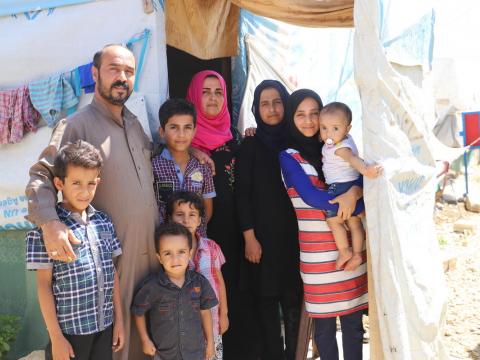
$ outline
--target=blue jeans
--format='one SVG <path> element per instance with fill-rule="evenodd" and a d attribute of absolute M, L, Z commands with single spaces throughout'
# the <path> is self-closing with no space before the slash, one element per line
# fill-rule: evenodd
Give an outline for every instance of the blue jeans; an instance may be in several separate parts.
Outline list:
<path fill-rule="evenodd" d="M 348 182 L 338 183 L 333 183 L 329 185 L 327 192 L 330 195 L 335 197 L 340 195 L 348 191 L 352 186 L 357 185 L 356 181 L 352 181 Z M 326 217 L 329 218 L 337 216 L 337 211 L 327 210 L 324 212 L 326 213 Z"/>
<path fill-rule="evenodd" d="M 345 360 L 362 360 L 363 342 L 363 336 L 364 332 L 362 320 L 363 310 L 351 313 L 351 314 L 340 316 L 343 350 L 343 355 Z M 321 360 L 338 360 L 339 356 L 338 347 L 336 339 L 336 317 L 330 318 L 315 318 L 314 321 L 315 330 L 314 335 L 314 340 L 318 350 Z"/>

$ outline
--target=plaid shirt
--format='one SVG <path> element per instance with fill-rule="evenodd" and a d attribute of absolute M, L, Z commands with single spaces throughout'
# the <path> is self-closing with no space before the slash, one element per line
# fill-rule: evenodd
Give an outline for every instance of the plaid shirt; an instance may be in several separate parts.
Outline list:
<path fill-rule="evenodd" d="M 184 175 L 180 168 L 173 158 L 167 147 L 163 151 L 152 160 L 152 165 L 154 177 L 154 188 L 157 202 L 160 214 L 160 221 L 164 223 L 166 205 L 169 196 L 175 191 L 181 190 L 194 192 L 205 199 L 212 198 L 216 196 L 211 170 L 206 164 L 200 164 L 196 157 L 191 156 L 187 164 Z M 203 219 L 198 231 L 202 236 L 206 236 L 206 226 L 205 219 Z"/>
<path fill-rule="evenodd" d="M 77 259 L 70 263 L 51 260 L 48 256 L 44 243 L 41 230 L 36 228 L 28 232 L 26 239 L 26 257 L 27 269 L 31 270 L 44 269 L 52 269 L 52 284 L 56 307 L 57 319 L 63 333 L 71 335 L 80 335 L 96 333 L 111 325 L 113 321 L 113 287 L 115 270 L 112 258 L 120 255 L 122 251 L 111 221 L 105 213 L 96 210 L 90 205 L 87 210 L 88 221 L 84 223 L 79 214 L 68 211 L 61 204 L 57 204 L 56 210 L 60 220 L 68 227 L 81 242 L 80 245 L 73 246 Z"/>
<path fill-rule="evenodd" d="M 205 237 L 197 236 L 198 242 L 196 251 L 192 259 L 189 264 L 189 268 L 201 274 L 208 280 L 214 291 L 218 300 L 219 298 L 220 282 L 217 275 L 217 270 L 221 270 L 222 265 L 226 262 L 225 258 L 219 246 L 216 242 Z M 217 305 L 211 308 L 214 336 L 220 335 L 219 314 L 219 306 Z"/>

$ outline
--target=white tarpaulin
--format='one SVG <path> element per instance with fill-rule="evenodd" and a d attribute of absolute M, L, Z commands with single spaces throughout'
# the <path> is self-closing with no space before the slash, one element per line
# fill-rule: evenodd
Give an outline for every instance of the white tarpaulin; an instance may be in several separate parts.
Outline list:
<path fill-rule="evenodd" d="M 437 143 L 432 132 L 433 122 L 433 99 L 427 85 L 425 74 L 425 64 L 412 62 L 411 57 L 406 64 L 396 56 L 390 57 L 382 42 L 385 33 L 378 24 L 396 24 L 391 29 L 398 34 L 402 33 L 431 11 L 431 2 L 363 0 L 355 2 L 354 17 L 355 21 L 354 60 L 355 76 L 362 100 L 364 152 L 366 160 L 378 162 L 384 165 L 384 174 L 377 180 L 365 179 L 364 188 L 372 269 L 383 354 L 386 359 L 448 359 L 442 344 L 442 328 L 446 307 L 446 288 L 433 219 L 434 195 L 436 180 L 435 162 Z"/>
<path fill-rule="evenodd" d="M 42 79 L 74 69 L 91 61 L 95 52 L 107 44 L 116 43 L 125 43 L 148 29 L 151 35 L 147 46 L 142 70 L 138 78 L 138 92 L 133 94 L 127 105 L 138 117 L 148 136 L 156 133 L 158 126 L 158 108 L 168 95 L 168 80 L 165 46 L 164 16 L 161 8 L 156 6 L 157 11 L 146 15 L 141 1 L 119 0 L 104 0 L 83 4 L 36 11 L 34 17 L 24 14 L 0 17 L 0 36 L 2 43 L 0 50 L 0 57 L 3 71 L 0 81 L 0 90 L 12 89 L 29 83 L 34 80 Z M 19 143 L 0 146 L 0 167 L 2 171 L 0 177 L 0 229 L 25 229 L 31 225 L 23 219 L 26 211 L 26 202 L 23 196 L 28 177 L 28 170 L 48 142 L 52 129 L 44 127 L 37 132 L 30 134 Z M 141 56 L 142 40 L 133 45 L 132 49 L 138 61 Z M 80 99 L 80 106 L 90 103 L 91 95 L 83 95 Z"/>
<path fill-rule="evenodd" d="M 325 104 L 332 101 L 343 101 L 351 107 L 353 114 L 353 132 L 357 145 L 361 145 L 360 101 L 353 76 L 353 29 L 315 28 L 307 28 L 289 24 L 261 17 L 242 10 L 241 14 L 240 35 L 240 54 L 233 63 L 233 90 L 232 99 L 234 107 L 234 119 L 238 118 L 237 127 L 242 134 L 245 128 L 256 126 L 254 117 L 251 111 L 254 89 L 263 79 L 275 79 L 281 81 L 287 88 L 291 92 L 299 88 L 309 88 L 317 91 Z"/>

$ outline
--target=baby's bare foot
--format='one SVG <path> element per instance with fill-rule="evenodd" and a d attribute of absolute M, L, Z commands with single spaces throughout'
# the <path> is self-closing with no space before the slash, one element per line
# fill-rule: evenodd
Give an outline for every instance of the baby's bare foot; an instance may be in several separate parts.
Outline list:
<path fill-rule="evenodd" d="M 338 250 L 339 254 L 337 259 L 336 262 L 336 269 L 338 270 L 342 268 L 352 257 L 353 254 L 351 249 L 350 248 L 346 248 L 344 249 L 340 249 Z"/>
<path fill-rule="evenodd" d="M 350 258 L 345 267 L 345 271 L 353 271 L 357 269 L 357 267 L 361 265 L 363 260 L 362 255 L 358 253 L 354 253 L 352 257 Z"/>

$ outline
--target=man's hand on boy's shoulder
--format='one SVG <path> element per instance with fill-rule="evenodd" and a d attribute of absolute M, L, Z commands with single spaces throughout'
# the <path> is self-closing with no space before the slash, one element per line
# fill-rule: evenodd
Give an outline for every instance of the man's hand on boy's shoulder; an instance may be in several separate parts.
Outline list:
<path fill-rule="evenodd" d="M 71 244 L 79 244 L 81 243 L 67 226 L 58 220 L 51 220 L 41 226 L 43 236 L 43 240 L 49 256 L 51 259 L 66 262 L 70 262 L 75 260 L 76 256 L 72 248 Z"/>
<path fill-rule="evenodd" d="M 197 148 L 191 147 L 190 150 L 191 155 L 192 155 L 202 164 L 206 164 L 211 169 L 212 175 L 215 175 L 215 165 L 213 161 L 210 156 L 209 156 L 205 153 Z"/>

